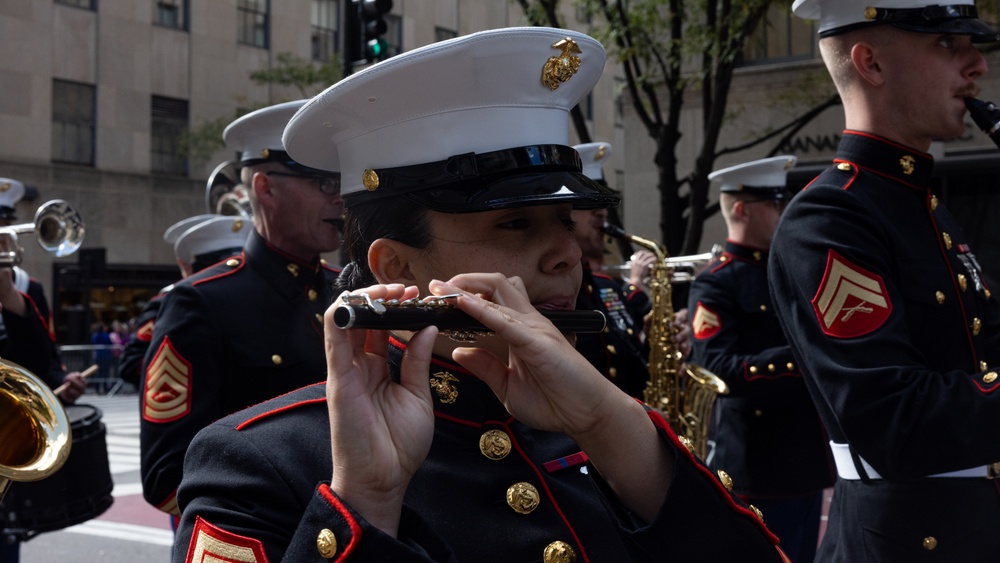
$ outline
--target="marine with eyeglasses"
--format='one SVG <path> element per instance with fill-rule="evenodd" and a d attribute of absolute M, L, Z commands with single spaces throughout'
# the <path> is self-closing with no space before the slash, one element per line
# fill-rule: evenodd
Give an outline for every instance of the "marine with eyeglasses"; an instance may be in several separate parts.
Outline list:
<path fill-rule="evenodd" d="M 199 430 L 225 415 L 302 386 L 325 380 L 326 364 L 323 337 L 323 313 L 333 300 L 332 285 L 340 270 L 328 266 L 320 255 L 340 248 L 343 207 L 339 174 L 313 169 L 297 163 L 284 151 L 280 136 L 287 122 L 307 100 L 300 100 L 263 108 L 241 117 L 227 127 L 223 136 L 228 147 L 239 152 L 241 181 L 248 189 L 254 227 L 241 253 L 178 282 L 163 299 L 144 363 L 141 400 L 141 473 L 145 500 L 164 511 L 178 516 L 175 498 L 186 447 Z"/>

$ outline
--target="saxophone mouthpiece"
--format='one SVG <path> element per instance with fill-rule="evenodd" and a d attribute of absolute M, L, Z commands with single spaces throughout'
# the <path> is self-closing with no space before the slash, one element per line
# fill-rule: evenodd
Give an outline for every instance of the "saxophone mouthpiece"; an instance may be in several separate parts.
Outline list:
<path fill-rule="evenodd" d="M 985 101 L 970 97 L 966 97 L 964 100 L 966 106 L 970 112 L 970 116 L 978 127 L 992 139 L 996 145 L 1000 148 L 1000 108 L 991 102 Z"/>
<path fill-rule="evenodd" d="M 630 238 L 629 234 L 620 227 L 607 222 L 605 222 L 601 230 L 606 234 L 615 238 L 622 239 L 628 239 Z"/>

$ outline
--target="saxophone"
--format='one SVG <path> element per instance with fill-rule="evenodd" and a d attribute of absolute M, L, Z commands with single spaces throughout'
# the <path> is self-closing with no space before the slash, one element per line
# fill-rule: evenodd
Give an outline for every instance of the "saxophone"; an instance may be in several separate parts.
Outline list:
<path fill-rule="evenodd" d="M 674 316 L 671 280 L 673 267 L 665 247 L 654 241 L 635 236 L 612 224 L 605 224 L 604 232 L 610 236 L 627 240 L 653 252 L 658 259 L 650 268 L 649 290 L 652 304 L 650 329 L 647 338 L 650 344 L 650 354 L 648 364 L 650 378 L 644 391 L 644 402 L 662 414 L 681 440 L 693 453 L 703 459 L 707 454 L 709 428 L 713 406 L 717 396 L 729 393 L 728 387 L 722 379 L 699 365 L 683 362 L 683 355 L 674 340 L 678 330 L 673 321 Z"/>

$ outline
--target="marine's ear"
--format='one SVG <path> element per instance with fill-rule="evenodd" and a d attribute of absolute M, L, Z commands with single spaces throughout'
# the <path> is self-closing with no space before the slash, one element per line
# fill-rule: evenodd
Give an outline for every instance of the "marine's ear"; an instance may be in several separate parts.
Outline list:
<path fill-rule="evenodd" d="M 380 284 L 399 283 L 412 286 L 415 280 L 410 268 L 410 261 L 418 255 L 417 249 L 397 241 L 385 238 L 379 238 L 371 243 L 368 252 L 368 262 L 371 272 Z"/>

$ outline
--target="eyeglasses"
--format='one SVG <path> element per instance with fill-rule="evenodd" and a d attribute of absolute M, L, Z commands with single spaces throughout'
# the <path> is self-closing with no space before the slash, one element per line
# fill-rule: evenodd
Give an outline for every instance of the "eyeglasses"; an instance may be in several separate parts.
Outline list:
<path fill-rule="evenodd" d="M 786 199 L 755 199 L 753 200 L 743 200 L 744 204 L 761 203 L 768 203 L 772 204 L 774 208 L 780 211 L 784 209 L 788 202 Z"/>
<path fill-rule="evenodd" d="M 327 195 L 336 195 L 340 193 L 341 187 L 340 178 L 333 176 L 318 176 L 302 174 L 289 173 L 278 171 L 268 171 L 264 173 L 269 176 L 300 178 L 317 182 L 320 192 Z"/>

